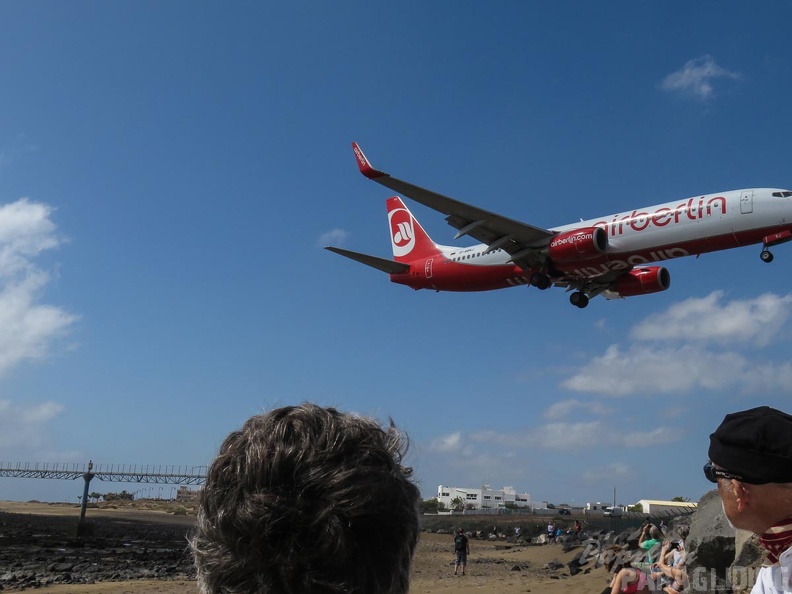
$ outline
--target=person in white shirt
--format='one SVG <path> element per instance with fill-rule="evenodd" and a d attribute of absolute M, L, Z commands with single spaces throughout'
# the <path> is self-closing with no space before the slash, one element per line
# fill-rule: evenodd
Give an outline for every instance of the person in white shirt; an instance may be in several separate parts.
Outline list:
<path fill-rule="evenodd" d="M 719 427 L 710 436 L 709 461 L 704 467 L 705 476 L 713 483 L 717 483 L 725 514 L 732 527 L 751 531 L 759 536 L 759 542 L 767 551 L 767 563 L 759 570 L 752 594 L 792 593 L 792 415 L 764 406 L 727 415 Z"/>

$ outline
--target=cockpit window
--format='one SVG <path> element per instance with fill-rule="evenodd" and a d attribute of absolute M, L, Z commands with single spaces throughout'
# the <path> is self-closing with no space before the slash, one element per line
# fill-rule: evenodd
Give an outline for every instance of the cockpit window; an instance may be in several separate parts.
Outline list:
<path fill-rule="evenodd" d="M 774 192 L 772 193 L 773 197 L 788 197 L 792 196 L 792 191 L 782 191 L 780 192 Z"/>

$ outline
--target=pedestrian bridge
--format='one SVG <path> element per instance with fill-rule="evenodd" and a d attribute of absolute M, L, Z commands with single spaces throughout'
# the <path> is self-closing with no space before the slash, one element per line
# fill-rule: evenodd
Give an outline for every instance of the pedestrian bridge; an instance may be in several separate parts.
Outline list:
<path fill-rule="evenodd" d="M 115 482 L 162 484 L 187 485 L 203 485 L 206 477 L 207 466 L 111 465 L 95 465 L 90 460 L 88 464 L 48 463 L 14 463 L 0 462 L 0 477 L 56 479 L 74 480 L 82 477 L 87 482 L 94 478 L 104 481 Z"/>

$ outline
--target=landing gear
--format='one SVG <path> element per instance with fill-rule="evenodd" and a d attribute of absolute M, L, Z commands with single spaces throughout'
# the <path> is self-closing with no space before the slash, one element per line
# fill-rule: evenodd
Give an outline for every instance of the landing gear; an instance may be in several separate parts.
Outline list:
<path fill-rule="evenodd" d="M 546 275 L 539 272 L 535 272 L 531 274 L 529 281 L 531 285 L 541 290 L 545 290 L 549 288 L 552 284 L 550 280 Z"/>
<path fill-rule="evenodd" d="M 760 254 L 760 257 L 763 262 L 768 263 L 772 262 L 774 258 L 773 254 L 768 250 L 765 247 Z"/>
<path fill-rule="evenodd" d="M 581 292 L 577 291 L 571 294 L 569 299 L 571 304 L 581 309 L 585 308 L 589 304 L 589 299 L 587 295 Z"/>

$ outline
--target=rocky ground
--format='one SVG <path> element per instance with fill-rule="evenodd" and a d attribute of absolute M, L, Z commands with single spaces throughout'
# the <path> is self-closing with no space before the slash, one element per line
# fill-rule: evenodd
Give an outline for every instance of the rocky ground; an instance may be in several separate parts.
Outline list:
<path fill-rule="evenodd" d="M 89 508 L 87 517 L 93 534 L 76 538 L 79 507 L 66 504 L 15 503 L 0 501 L 0 590 L 13 591 L 44 587 L 49 594 L 195 594 L 197 590 L 186 538 L 195 518 L 186 510 L 161 505 L 103 506 Z M 600 565 L 598 550 L 604 545 L 619 544 L 637 559 L 646 552 L 633 549 L 638 535 L 633 529 L 617 533 L 596 530 L 568 547 L 472 538 L 470 563 L 466 577 L 453 577 L 452 536 L 448 534 L 422 532 L 413 566 L 410 592 L 432 594 L 513 594 L 529 592 L 560 594 L 564 592 L 600 594 L 610 576 Z M 723 518 L 719 499 L 716 493 L 703 497 L 696 514 L 691 518 L 690 551 L 694 569 L 703 571 L 701 579 L 692 580 L 691 590 L 723 594 L 732 590 L 728 575 L 737 555 L 740 564 L 760 562 L 750 544 L 735 546 L 733 532 Z M 598 540 L 600 547 L 591 546 Z"/>
<path fill-rule="evenodd" d="M 88 527 L 94 534 L 76 538 L 76 516 L 38 515 L 0 512 L 0 588 L 25 588 L 47 586 L 55 584 L 91 584 L 97 582 L 113 582 L 144 579 L 169 580 L 194 578 L 194 572 L 186 544 L 186 535 L 191 523 L 157 523 L 125 517 L 92 517 Z"/>
<path fill-rule="evenodd" d="M 157 509 L 92 508 L 87 511 L 93 530 L 93 536 L 75 537 L 79 509 L 73 505 L 0 502 L 0 590 L 13 591 L 42 588 L 49 594 L 195 594 L 197 590 L 193 569 L 186 546 L 186 536 L 194 520 L 193 516 L 176 515 Z M 466 576 L 453 576 L 452 538 L 450 534 L 423 533 L 421 537 L 413 566 L 411 592 L 438 594 L 514 594 L 528 592 L 559 594 L 569 591 L 599 593 L 609 577 L 601 568 L 572 576 L 566 565 L 577 551 L 564 552 L 560 546 L 515 546 L 500 542 L 472 540 L 470 562 Z"/>

